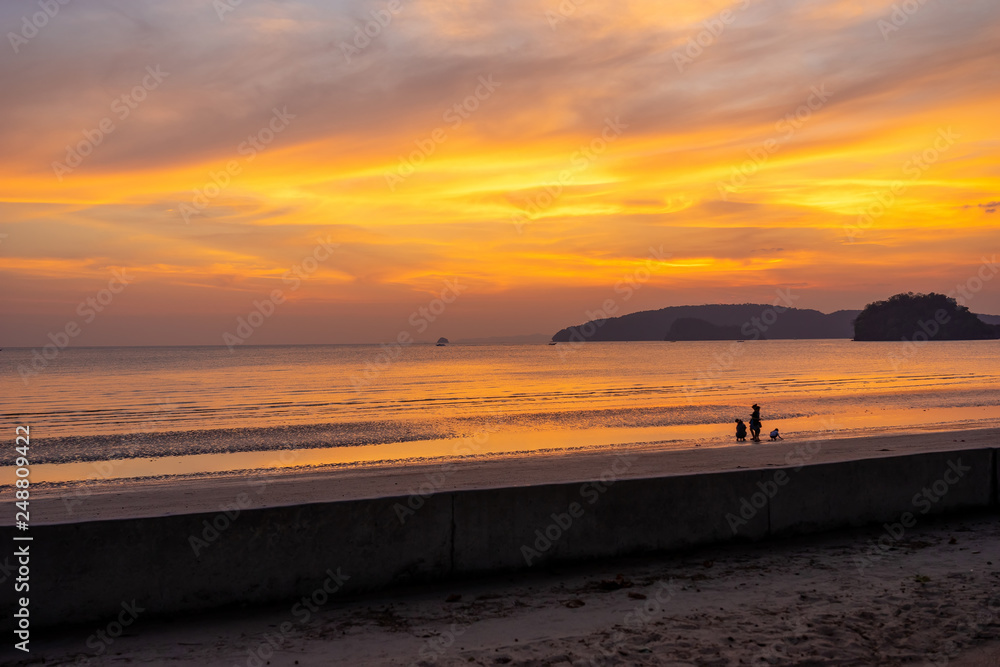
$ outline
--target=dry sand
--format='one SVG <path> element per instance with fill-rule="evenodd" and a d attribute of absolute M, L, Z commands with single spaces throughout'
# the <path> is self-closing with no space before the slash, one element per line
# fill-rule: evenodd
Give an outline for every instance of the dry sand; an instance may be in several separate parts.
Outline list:
<path fill-rule="evenodd" d="M 860 574 L 855 559 L 880 532 L 876 527 L 790 540 L 706 548 L 686 553 L 650 556 L 402 590 L 354 600 L 332 600 L 305 619 L 291 605 L 165 620 L 141 617 L 99 658 L 85 644 L 97 627 L 65 629 L 36 641 L 34 659 L 45 664 L 149 665 L 421 665 L 927 665 L 963 667 L 1000 665 L 1000 516 L 978 515 L 919 525 L 891 550 Z M 4 646 L 0 662 L 29 665 Z"/>
<path fill-rule="evenodd" d="M 434 491 L 521 486 L 566 482 L 579 482 L 597 478 L 620 451 L 635 452 L 636 456 L 626 479 L 750 468 L 761 468 L 899 455 L 916 452 L 1000 447 L 1000 429 L 982 429 L 965 431 L 936 432 L 803 441 L 793 438 L 775 442 L 749 443 L 739 446 L 664 450 L 656 444 L 495 458 L 460 460 L 445 472 L 442 463 L 401 466 L 368 466 L 344 469 L 323 468 L 266 473 L 267 485 L 261 485 L 259 473 L 199 478 L 172 478 L 130 483 L 112 481 L 92 483 L 76 488 L 32 488 L 32 517 L 35 524 L 207 512 L 213 512 L 247 492 L 254 507 L 280 506 L 348 499 L 410 495 L 434 477 Z M 0 525 L 13 523 L 12 513 L 0 517 Z"/>

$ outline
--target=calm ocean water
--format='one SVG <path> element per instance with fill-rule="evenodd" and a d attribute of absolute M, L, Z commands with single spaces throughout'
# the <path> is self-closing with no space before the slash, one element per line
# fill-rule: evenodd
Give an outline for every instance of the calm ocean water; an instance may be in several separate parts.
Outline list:
<path fill-rule="evenodd" d="M 1000 345 L 996 341 L 936 342 L 917 347 L 894 343 L 857 343 L 848 340 L 502 345 L 411 346 L 387 363 L 385 350 L 378 346 L 222 347 L 96 348 L 66 349 L 36 375 L 22 379 L 17 368 L 31 363 L 31 349 L 5 349 L 0 355 L 3 415 L 11 435 L 15 425 L 30 424 L 40 463 L 296 447 L 354 446 L 468 436 L 486 427 L 493 432 L 579 432 L 584 443 L 621 441 L 626 428 L 632 441 L 693 437 L 730 442 L 733 418 L 748 418 L 751 403 L 761 403 L 766 430 L 781 423 L 785 433 L 810 434 L 831 427 L 860 432 L 881 428 L 997 425 L 1000 414 Z"/>

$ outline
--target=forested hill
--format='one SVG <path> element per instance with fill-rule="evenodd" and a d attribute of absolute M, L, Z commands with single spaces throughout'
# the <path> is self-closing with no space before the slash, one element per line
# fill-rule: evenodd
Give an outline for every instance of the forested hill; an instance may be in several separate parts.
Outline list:
<path fill-rule="evenodd" d="M 777 309 L 767 304 L 716 304 L 710 305 L 668 307 L 657 310 L 638 312 L 602 320 L 595 320 L 560 330 L 551 338 L 558 343 L 573 340 L 606 341 L 717 340 L 853 338 L 853 320 L 862 311 L 856 310 L 843 310 L 825 314 L 815 310 L 790 308 Z"/>
<path fill-rule="evenodd" d="M 955 299 L 939 293 L 917 294 L 911 292 L 896 294 L 886 300 L 869 303 L 856 319 L 854 339 L 860 341 L 881 341 L 976 340 L 1000 338 L 1000 326 L 991 322 L 993 316 L 975 315 L 965 306 L 959 305 Z"/>

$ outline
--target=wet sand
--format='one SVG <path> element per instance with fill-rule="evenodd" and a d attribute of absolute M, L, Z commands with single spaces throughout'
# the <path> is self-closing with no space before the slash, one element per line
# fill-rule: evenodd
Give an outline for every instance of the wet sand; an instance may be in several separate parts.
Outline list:
<path fill-rule="evenodd" d="M 140 617 L 110 646 L 90 638 L 101 628 L 83 627 L 59 630 L 38 639 L 31 659 L 46 664 L 174 664 L 271 666 L 370 665 L 829 665 L 924 665 L 972 667 L 1000 665 L 1000 518 L 995 512 L 923 523 L 860 573 L 855 560 L 880 533 L 877 527 L 757 544 L 729 545 L 682 553 L 643 557 L 398 590 L 360 599 L 329 601 L 306 615 L 289 604 L 168 620 Z M 7 665 L 30 664 L 5 646 L 0 656 Z"/>
<path fill-rule="evenodd" d="M 32 499 L 33 523 L 61 523 L 106 519 L 159 516 L 217 510 L 245 493 L 252 507 L 281 506 L 351 499 L 408 495 L 432 488 L 433 492 L 585 481 L 597 478 L 615 456 L 623 452 L 635 453 L 634 463 L 625 477 L 641 478 L 749 468 L 761 468 L 899 455 L 906 453 L 1000 447 L 1000 429 L 967 430 L 818 440 L 801 440 L 789 437 L 781 441 L 742 444 L 738 446 L 666 450 L 654 443 L 555 453 L 467 459 L 401 466 L 397 464 L 342 468 L 312 468 L 205 477 L 175 477 L 129 482 L 117 480 L 98 481 L 75 487 L 34 487 Z M 10 525 L 13 516 L 3 516 L 0 523 Z"/>

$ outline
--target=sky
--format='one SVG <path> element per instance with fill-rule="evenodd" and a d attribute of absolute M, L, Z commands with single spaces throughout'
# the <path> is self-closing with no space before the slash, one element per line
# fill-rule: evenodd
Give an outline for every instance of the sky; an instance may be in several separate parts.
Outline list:
<path fill-rule="evenodd" d="M 699 303 L 773 303 L 779 293 L 794 294 L 794 306 L 832 312 L 908 291 L 953 293 L 974 312 L 1000 314 L 998 203 L 1000 199 L 1000 4 L 992 0 L 848 0 L 626 1 L 570 0 L 309 2 L 298 0 L 97 0 L 64 4 L 53 1 L 0 3 L 0 146 L 0 345 L 40 347 L 67 334 L 72 345 L 192 345 L 358 342 L 550 333 L 596 316 Z"/>

